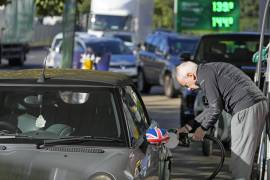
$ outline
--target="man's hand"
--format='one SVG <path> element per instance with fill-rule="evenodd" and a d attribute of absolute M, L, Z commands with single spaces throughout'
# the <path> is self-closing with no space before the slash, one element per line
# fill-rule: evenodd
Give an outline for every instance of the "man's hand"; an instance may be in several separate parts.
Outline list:
<path fill-rule="evenodd" d="M 195 132 L 192 138 L 193 140 L 198 141 L 203 141 L 203 139 L 205 135 L 205 131 L 200 127 L 198 127 Z"/>

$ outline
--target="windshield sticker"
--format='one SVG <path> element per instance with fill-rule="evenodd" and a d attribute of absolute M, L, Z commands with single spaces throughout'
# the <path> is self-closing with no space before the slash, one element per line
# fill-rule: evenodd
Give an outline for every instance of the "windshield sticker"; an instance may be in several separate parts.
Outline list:
<path fill-rule="evenodd" d="M 36 127 L 41 128 L 45 127 L 46 121 L 43 117 L 42 115 L 39 115 L 37 119 L 36 120 L 36 125 L 35 123 Z"/>

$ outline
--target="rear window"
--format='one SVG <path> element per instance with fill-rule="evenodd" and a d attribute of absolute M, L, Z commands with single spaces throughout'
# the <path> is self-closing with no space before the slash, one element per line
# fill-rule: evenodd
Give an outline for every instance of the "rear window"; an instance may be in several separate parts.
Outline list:
<path fill-rule="evenodd" d="M 251 65 L 252 63 L 252 57 L 254 53 L 258 50 L 259 46 L 259 34 L 258 36 L 248 35 L 243 36 L 239 35 L 235 36 L 220 36 L 206 37 L 202 38 L 201 42 L 199 46 L 197 54 L 195 58 L 197 61 L 202 62 L 226 62 L 237 65 Z"/>
<path fill-rule="evenodd" d="M 172 54 L 180 54 L 182 52 L 189 52 L 193 54 L 194 52 L 198 41 L 197 40 L 189 39 L 174 39 L 170 38 L 169 40 L 168 38 L 169 48 L 170 48 L 169 52 Z"/>
<path fill-rule="evenodd" d="M 123 50 L 122 51 L 120 42 L 116 41 L 109 41 L 105 42 L 95 42 L 87 43 L 87 47 L 91 47 L 96 54 L 101 54 L 105 52 L 106 53 L 117 54 L 121 54 Z"/>

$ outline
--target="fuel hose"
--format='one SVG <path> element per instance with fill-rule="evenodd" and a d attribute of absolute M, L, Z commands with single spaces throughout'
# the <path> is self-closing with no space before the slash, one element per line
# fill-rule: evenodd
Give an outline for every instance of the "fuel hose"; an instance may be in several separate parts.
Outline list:
<path fill-rule="evenodd" d="M 211 175 L 207 178 L 207 180 L 211 180 L 215 178 L 218 173 L 219 173 L 223 166 L 225 157 L 225 150 L 223 145 L 221 141 L 217 138 L 209 135 L 205 135 L 205 137 L 204 138 L 212 141 L 217 144 L 219 148 L 221 153 L 220 157 L 220 161 L 218 165 Z"/>
<path fill-rule="evenodd" d="M 207 180 L 211 180 L 215 178 L 222 168 L 224 163 L 225 155 L 225 150 L 223 145 L 221 141 L 217 138 L 207 134 L 203 138 L 212 141 L 213 141 L 213 143 L 217 144 L 218 148 L 219 148 L 221 153 L 220 157 L 220 161 L 218 165 L 213 172 L 207 179 Z M 196 142 L 201 142 L 199 141 L 193 141 L 192 138 L 192 134 L 182 133 L 180 133 L 179 136 L 179 144 L 180 146 L 189 147 L 191 141 Z"/>

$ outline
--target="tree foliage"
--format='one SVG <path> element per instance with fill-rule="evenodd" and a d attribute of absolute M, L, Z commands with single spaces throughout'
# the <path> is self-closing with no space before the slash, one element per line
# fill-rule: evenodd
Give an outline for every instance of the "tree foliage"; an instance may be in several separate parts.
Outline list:
<path fill-rule="evenodd" d="M 0 0 L 0 7 L 1 5 L 5 5 L 12 2 L 11 1 L 11 0 Z"/>
<path fill-rule="evenodd" d="M 38 16 L 51 16 L 62 15 L 64 8 L 64 4 L 65 0 L 35 0 L 36 8 L 36 12 Z"/>
<path fill-rule="evenodd" d="M 82 2 L 78 4 L 78 10 L 80 14 L 90 13 L 89 12 L 90 10 L 91 0 L 83 0 L 85 1 L 80 1 Z"/>
<path fill-rule="evenodd" d="M 249 0 L 240 0 L 240 30 L 243 31 L 256 31 L 258 30 L 259 20 L 259 1 Z"/>
<path fill-rule="evenodd" d="M 173 29 L 174 25 L 174 16 L 173 12 L 174 0 L 155 0 L 154 9 L 153 26 L 155 28 L 162 28 Z"/>
<path fill-rule="evenodd" d="M 60 16 L 62 15 L 64 10 L 65 0 L 35 0 L 36 8 L 36 12 L 38 16 Z M 89 12 L 90 4 L 91 0 L 77 0 L 77 9 L 79 13 L 84 13 Z M 5 0 L 0 0 L 0 2 L 3 1 Z"/>

